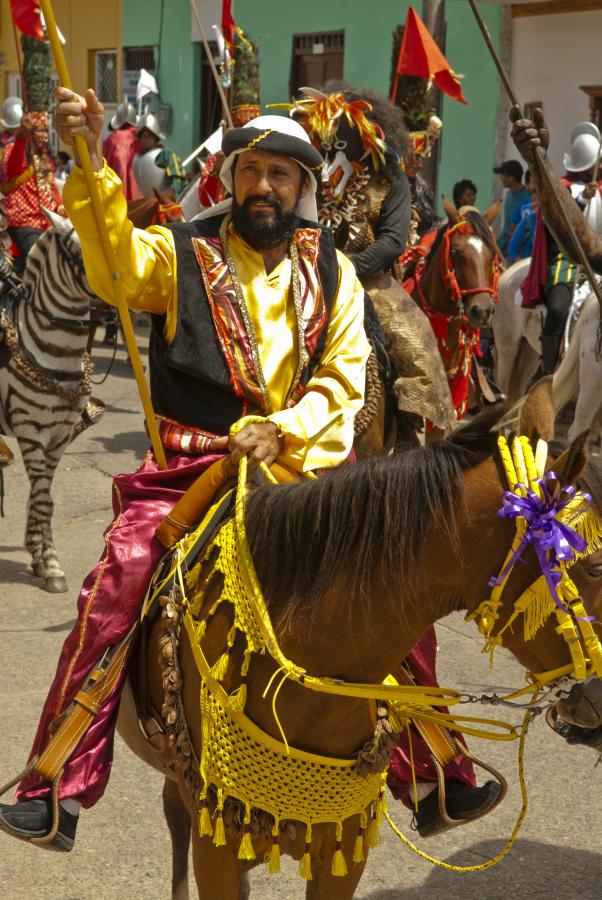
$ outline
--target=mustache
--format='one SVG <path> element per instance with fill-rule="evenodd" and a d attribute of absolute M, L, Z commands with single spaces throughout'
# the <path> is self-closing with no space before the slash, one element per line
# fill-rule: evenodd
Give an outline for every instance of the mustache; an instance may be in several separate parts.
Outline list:
<path fill-rule="evenodd" d="M 275 209 L 278 213 L 282 213 L 283 209 L 282 205 L 278 197 L 269 193 L 268 195 L 251 195 L 244 200 L 241 206 L 242 209 L 248 212 L 251 206 L 256 203 L 259 203 L 270 206 Z"/>

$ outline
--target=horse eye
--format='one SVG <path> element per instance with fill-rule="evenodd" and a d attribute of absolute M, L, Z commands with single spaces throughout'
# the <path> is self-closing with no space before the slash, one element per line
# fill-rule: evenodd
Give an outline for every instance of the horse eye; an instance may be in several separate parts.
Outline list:
<path fill-rule="evenodd" d="M 338 150 L 342 150 L 346 148 L 348 143 L 347 141 L 343 140 L 336 140 L 334 144 L 334 148 Z"/>
<path fill-rule="evenodd" d="M 591 568 L 586 570 L 587 574 L 590 578 L 597 579 L 602 577 L 602 565 L 597 567 Z"/>
<path fill-rule="evenodd" d="M 321 143 L 322 149 L 326 150 L 327 151 L 331 149 L 331 143 L 328 141 L 322 141 Z"/>

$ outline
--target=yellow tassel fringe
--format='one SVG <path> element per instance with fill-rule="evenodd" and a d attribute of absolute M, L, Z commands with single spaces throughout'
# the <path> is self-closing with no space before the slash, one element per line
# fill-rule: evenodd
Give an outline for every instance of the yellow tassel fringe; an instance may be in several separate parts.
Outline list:
<path fill-rule="evenodd" d="M 223 821 L 223 816 L 221 811 L 218 811 L 217 815 L 215 828 L 214 833 L 213 844 L 217 847 L 226 845 L 225 831 Z"/>
<path fill-rule="evenodd" d="M 367 817 L 365 813 L 362 813 L 360 819 L 360 824 L 355 841 L 352 861 L 356 864 L 358 864 L 365 861 L 364 848 L 364 837 L 367 826 Z"/>
<path fill-rule="evenodd" d="M 279 841 L 279 825 L 276 821 L 272 830 L 272 843 L 268 857 L 268 870 L 269 874 L 276 874 L 280 872 L 281 865 L 281 861 Z"/>
<path fill-rule="evenodd" d="M 205 806 L 204 804 L 201 810 L 199 824 L 199 830 L 200 836 L 213 836 L 213 829 L 208 808 L 204 800 Z"/>
<path fill-rule="evenodd" d="M 239 860 L 248 861 L 256 860 L 256 855 L 253 846 L 251 836 L 251 812 L 250 807 L 246 806 L 245 808 L 244 827 L 244 834 L 239 848 L 238 857 Z"/>
<path fill-rule="evenodd" d="M 226 708 L 229 713 L 240 713 L 244 712 L 247 696 L 247 686 L 243 682 L 229 697 Z"/>
<path fill-rule="evenodd" d="M 211 673 L 215 680 L 219 682 L 223 681 L 227 673 L 230 657 L 228 652 L 221 655 L 212 668 Z"/>
<path fill-rule="evenodd" d="M 344 856 L 340 848 L 338 848 L 334 853 L 331 872 L 333 876 L 344 877 L 348 875 L 348 871 Z"/>
<path fill-rule="evenodd" d="M 331 872 L 333 876 L 340 877 L 345 877 L 348 873 L 346 862 L 340 846 L 342 841 L 343 832 L 342 823 L 338 822 L 336 830 L 336 840 L 337 842 L 335 852 L 333 856 Z"/>
<path fill-rule="evenodd" d="M 312 835 L 312 830 L 311 825 L 307 825 L 306 830 L 305 851 L 300 861 L 299 872 L 300 877 L 308 881 L 312 880 L 311 856 L 310 855 Z"/>
<path fill-rule="evenodd" d="M 245 832 L 240 845 L 238 855 L 238 860 L 250 861 L 255 860 L 256 856 L 251 839 L 250 831 L 246 830 L 250 826 L 245 826 Z"/>

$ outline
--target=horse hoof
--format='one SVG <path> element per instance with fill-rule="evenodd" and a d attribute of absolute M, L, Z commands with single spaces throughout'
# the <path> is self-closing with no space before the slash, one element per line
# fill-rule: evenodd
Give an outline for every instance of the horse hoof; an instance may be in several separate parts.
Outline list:
<path fill-rule="evenodd" d="M 67 579 L 63 576 L 52 576 L 44 579 L 44 588 L 47 592 L 54 593 L 63 593 L 68 591 Z"/>

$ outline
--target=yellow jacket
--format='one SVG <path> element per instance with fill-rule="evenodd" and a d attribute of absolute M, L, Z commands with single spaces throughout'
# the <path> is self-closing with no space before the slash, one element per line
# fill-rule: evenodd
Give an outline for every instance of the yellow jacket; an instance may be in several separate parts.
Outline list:
<path fill-rule="evenodd" d="M 262 257 L 231 230 L 229 244 L 256 336 L 261 364 L 274 412 L 268 417 L 280 427 L 285 436 L 284 448 L 279 460 L 301 472 L 338 465 L 350 454 L 353 438 L 353 420 L 363 403 L 365 380 L 365 366 L 370 350 L 363 327 L 363 291 L 350 260 L 338 252 L 339 284 L 328 325 L 326 341 L 319 366 L 306 386 L 306 392 L 294 408 L 284 409 L 284 402 L 297 368 L 297 350 L 295 340 L 295 311 L 289 296 L 291 261 L 287 257 L 267 275 Z M 127 303 L 130 309 L 166 315 L 165 338 L 168 344 L 175 336 L 178 296 L 176 258 L 172 234 L 168 227 L 154 226 L 145 231 L 134 228 L 127 217 L 127 206 L 119 177 L 106 164 L 96 177 Z M 106 302 L 113 303 L 113 284 L 102 253 L 82 170 L 75 166 L 62 191 L 64 204 L 81 241 L 84 264 L 91 288 Z"/>

